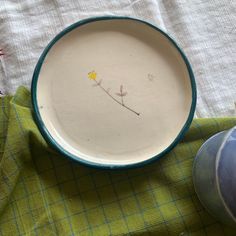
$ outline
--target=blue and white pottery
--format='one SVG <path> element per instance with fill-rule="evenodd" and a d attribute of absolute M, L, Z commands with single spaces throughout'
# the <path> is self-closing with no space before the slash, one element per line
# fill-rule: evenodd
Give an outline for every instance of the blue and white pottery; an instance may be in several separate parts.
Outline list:
<path fill-rule="evenodd" d="M 231 226 L 236 226 L 236 126 L 228 131 L 224 131 L 213 136 L 204 143 L 197 154 L 194 162 L 193 173 L 193 179 L 196 192 L 201 202 L 210 213 L 223 223 L 233 225 Z"/>

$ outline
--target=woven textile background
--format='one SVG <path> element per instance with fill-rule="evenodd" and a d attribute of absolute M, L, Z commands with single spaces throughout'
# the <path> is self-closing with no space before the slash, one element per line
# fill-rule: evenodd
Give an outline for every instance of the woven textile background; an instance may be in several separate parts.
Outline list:
<path fill-rule="evenodd" d="M 198 97 L 196 113 L 196 117 L 212 117 L 235 116 L 236 88 L 236 0 L 36 0 L 0 0 L 0 49 L 2 48 L 5 55 L 0 56 L 0 90 L 4 93 L 14 93 L 18 86 L 22 85 L 30 87 L 33 71 L 36 63 L 43 50 L 52 38 L 64 28 L 73 23 L 82 19 L 94 16 L 109 15 L 122 15 L 136 17 L 150 22 L 158 26 L 175 38 L 191 62 L 196 79 L 198 91 Z"/>
<path fill-rule="evenodd" d="M 92 169 L 71 161 L 57 154 L 49 148 L 39 133 L 31 114 L 30 93 L 22 86 L 13 97 L 6 96 L 0 100 L 0 232 L 0 236 L 27 235 L 102 235 L 140 235 L 207 236 L 236 236 L 236 231 L 220 224 L 205 211 L 199 202 L 193 188 L 192 179 L 192 165 L 196 152 L 204 141 L 210 136 L 219 131 L 228 129 L 236 124 L 236 118 L 216 119 L 196 119 L 183 140 L 175 149 L 159 161 L 139 169 L 114 171 Z"/>

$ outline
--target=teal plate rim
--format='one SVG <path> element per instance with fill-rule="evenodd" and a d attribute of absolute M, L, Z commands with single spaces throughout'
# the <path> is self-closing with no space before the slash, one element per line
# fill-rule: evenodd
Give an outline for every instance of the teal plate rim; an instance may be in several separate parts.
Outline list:
<path fill-rule="evenodd" d="M 40 132 L 46 141 L 55 149 L 60 153 L 65 156 L 75 161 L 90 167 L 105 169 L 122 169 L 142 167 L 143 166 L 159 159 L 169 152 L 177 145 L 189 128 L 193 119 L 194 114 L 196 106 L 197 94 L 196 85 L 194 75 L 190 64 L 185 54 L 172 37 L 156 26 L 146 21 L 136 18 L 124 16 L 100 16 L 98 17 L 93 17 L 84 19 L 77 22 L 69 26 L 63 30 L 53 38 L 43 51 L 35 67 L 32 79 L 31 90 L 31 97 L 33 109 L 33 115 L 37 126 Z M 146 160 L 140 162 L 128 164 L 105 164 L 93 162 L 86 160 L 72 154 L 66 150 L 60 145 L 56 142 L 47 129 L 40 115 L 39 108 L 37 102 L 37 84 L 40 71 L 45 58 L 47 54 L 53 45 L 61 38 L 66 34 L 78 27 L 93 22 L 103 20 L 130 20 L 139 22 L 144 24 L 154 29 L 166 37 L 172 44 L 177 50 L 180 54 L 186 65 L 188 71 L 191 84 L 192 94 L 192 101 L 190 111 L 187 119 L 184 125 L 177 136 L 171 144 L 164 150 L 160 153 Z"/>

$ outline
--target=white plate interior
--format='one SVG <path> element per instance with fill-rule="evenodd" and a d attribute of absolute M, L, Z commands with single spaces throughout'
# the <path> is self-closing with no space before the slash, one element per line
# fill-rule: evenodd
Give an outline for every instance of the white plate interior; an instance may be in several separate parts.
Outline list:
<path fill-rule="evenodd" d="M 175 140 L 186 121 L 190 111 L 192 100 L 192 94 L 191 85 L 187 68 L 180 54 L 168 39 L 159 32 L 141 22 L 129 20 L 116 20 L 97 21 L 81 26 L 68 33 L 55 43 L 46 56 L 39 75 L 37 85 L 37 101 L 41 118 L 46 128 L 56 142 L 68 152 L 80 158 L 91 162 L 103 164 L 118 165 L 134 164 L 148 159 L 162 152 Z"/>

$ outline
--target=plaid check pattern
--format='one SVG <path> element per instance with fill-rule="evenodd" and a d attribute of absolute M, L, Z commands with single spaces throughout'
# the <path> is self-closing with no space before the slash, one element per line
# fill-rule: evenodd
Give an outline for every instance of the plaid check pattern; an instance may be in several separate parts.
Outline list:
<path fill-rule="evenodd" d="M 14 97 L 6 96 L 1 98 L 0 123 L 0 235 L 4 236 L 21 235 L 134 235 L 140 235 L 207 236 L 236 236 L 236 231 L 217 222 L 213 217 L 209 215 L 201 205 L 194 191 L 192 180 L 192 164 L 196 153 L 205 140 L 217 132 L 233 127 L 236 123 L 236 118 L 200 119 L 194 120 L 189 131 L 175 149 L 160 160 L 154 163 L 138 169 L 113 171 L 92 169 L 71 161 L 59 155 L 47 145 L 41 136 L 32 118 L 31 109 L 30 92 L 21 86 Z"/>

